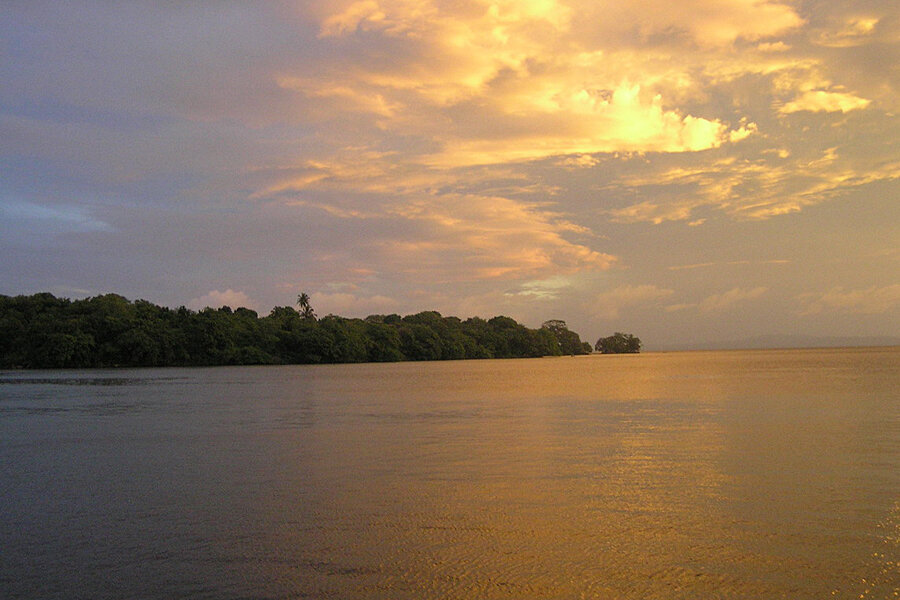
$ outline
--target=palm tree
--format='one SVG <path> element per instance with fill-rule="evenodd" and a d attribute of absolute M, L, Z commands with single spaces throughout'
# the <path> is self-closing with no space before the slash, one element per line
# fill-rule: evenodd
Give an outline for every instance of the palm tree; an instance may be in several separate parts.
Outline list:
<path fill-rule="evenodd" d="M 298 295 L 297 302 L 300 308 L 300 314 L 303 319 L 316 319 L 316 314 L 311 306 L 309 297 L 307 293 L 302 293 Z"/>

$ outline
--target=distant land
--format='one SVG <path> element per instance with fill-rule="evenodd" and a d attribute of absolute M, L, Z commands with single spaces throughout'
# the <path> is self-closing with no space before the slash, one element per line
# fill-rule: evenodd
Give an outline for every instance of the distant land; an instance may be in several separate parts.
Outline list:
<path fill-rule="evenodd" d="M 647 344 L 647 351 L 715 350 L 742 349 L 816 348 L 849 347 L 900 346 L 900 336 L 830 336 L 790 335 L 782 334 L 760 336 L 731 340 L 689 343 L 655 345 L 651 343 Z"/>
<path fill-rule="evenodd" d="M 260 317 L 253 309 L 224 307 L 193 311 L 183 307 L 173 309 L 141 300 L 132 301 L 113 293 L 75 301 L 43 293 L 26 296 L 0 296 L 0 368 L 68 368 L 302 364 L 317 364 L 533 357 L 590 354 L 594 348 L 559 319 L 547 320 L 539 329 L 531 329 L 506 316 L 460 319 L 429 310 L 411 315 L 370 315 L 364 319 L 328 315 L 319 319 L 305 293 L 298 295 L 299 311 L 291 306 L 274 307 L 268 316 Z"/>

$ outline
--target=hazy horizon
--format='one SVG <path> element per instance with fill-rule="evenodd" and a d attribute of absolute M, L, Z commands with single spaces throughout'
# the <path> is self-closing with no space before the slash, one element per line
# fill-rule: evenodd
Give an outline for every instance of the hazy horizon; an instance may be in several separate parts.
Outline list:
<path fill-rule="evenodd" d="M 697 348 L 774 336 L 802 339 L 900 339 L 900 126 L 896 117 L 900 104 L 900 4 L 886 0 L 690 0 L 681 3 L 560 0 L 468 1 L 344 0 L 329 2 L 111 4 L 80 1 L 7 3 L 0 27 L 0 254 L 0 295 L 50 293 L 76 299 L 110 292 L 169 306 L 246 306 L 263 314 L 307 292 L 317 313 L 351 317 L 430 310 L 461 317 L 507 315 L 533 328 L 550 319 L 562 319 L 587 342 L 619 330 L 640 336 L 647 348 Z"/>

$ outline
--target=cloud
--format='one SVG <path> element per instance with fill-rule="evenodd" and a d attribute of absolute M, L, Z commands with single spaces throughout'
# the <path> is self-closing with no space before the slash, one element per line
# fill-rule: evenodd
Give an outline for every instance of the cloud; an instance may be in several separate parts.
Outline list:
<path fill-rule="evenodd" d="M 704 312 L 721 311 L 729 309 L 736 304 L 744 301 L 758 298 L 764 295 L 769 289 L 765 287 L 757 287 L 749 289 L 735 288 L 726 292 L 709 296 L 699 303 L 698 308 Z"/>
<path fill-rule="evenodd" d="M 787 44 L 782 41 L 776 42 L 766 42 L 758 44 L 757 47 L 761 52 L 784 52 L 789 51 L 791 47 Z"/>
<path fill-rule="evenodd" d="M 7 198 L 0 205 L 0 212 L 10 224 L 14 221 L 39 223 L 47 231 L 55 231 L 64 232 L 68 231 L 85 232 L 109 231 L 113 229 L 111 225 L 93 216 L 88 208 L 74 204 L 47 205 Z"/>
<path fill-rule="evenodd" d="M 595 318 L 602 320 L 613 320 L 619 318 L 623 310 L 653 303 L 674 293 L 672 289 L 661 288 L 655 285 L 623 285 L 612 290 L 595 295 L 585 309 Z"/>
<path fill-rule="evenodd" d="M 767 152 L 753 159 L 736 157 L 702 159 L 694 166 L 684 165 L 654 170 L 651 164 L 647 175 L 626 175 L 606 187 L 610 190 L 625 189 L 640 197 L 649 197 L 626 206 L 607 210 L 612 220 L 623 223 L 649 222 L 659 224 L 668 221 L 694 221 L 697 212 L 705 208 L 719 210 L 738 220 L 761 220 L 796 212 L 832 199 L 843 193 L 877 182 L 887 182 L 900 178 L 900 162 L 890 161 L 873 164 L 865 158 L 853 160 L 842 157 L 835 146 L 818 151 L 818 155 L 810 156 L 811 148 L 792 154 Z"/>
<path fill-rule="evenodd" d="M 804 21 L 788 3 L 763 0 L 684 0 L 676 6 L 663 0 L 646 0 L 638 4 L 605 0 L 579 3 L 581 30 L 596 29 L 596 36 L 611 37 L 617 41 L 623 36 L 637 33 L 642 43 L 663 43 L 672 39 L 681 41 L 685 37 L 693 43 L 702 47 L 714 47 L 729 46 L 739 40 L 756 40 L 786 33 L 803 25 Z"/>
<path fill-rule="evenodd" d="M 357 112 L 369 114 L 380 117 L 394 117 L 402 107 L 400 103 L 389 100 L 385 95 L 365 89 L 355 88 L 340 81 L 322 80 L 292 76 L 279 76 L 276 80 L 279 88 L 300 92 L 308 99 L 316 103 L 320 101 L 328 107 L 328 112 L 345 114 Z"/>
<path fill-rule="evenodd" d="M 558 163 L 560 166 L 573 169 L 594 167 L 601 162 L 598 158 L 587 154 L 580 155 L 576 155 L 565 158 Z"/>
<path fill-rule="evenodd" d="M 543 299 L 550 300 L 558 298 L 562 292 L 572 288 L 573 284 L 572 280 L 566 276 L 556 276 L 541 280 L 529 281 L 522 284 L 519 289 L 513 292 L 508 292 L 507 295 L 516 296 L 532 297 L 538 299 Z"/>
<path fill-rule="evenodd" d="M 746 260 L 722 262 L 710 262 L 671 266 L 667 269 L 676 271 L 681 270 L 688 270 L 718 266 L 745 266 L 772 265 L 779 265 L 791 263 L 790 261 L 781 259 L 774 259 L 763 261 L 750 261 Z"/>
<path fill-rule="evenodd" d="M 786 104 L 779 110 L 783 113 L 792 113 L 801 111 L 822 112 L 847 112 L 865 108 L 870 104 L 869 100 L 848 93 L 838 92 L 831 92 L 820 90 L 806 92 L 793 101 Z"/>
<path fill-rule="evenodd" d="M 310 302 L 320 317 L 329 314 L 334 314 L 347 317 L 363 317 L 371 314 L 390 313 L 400 310 L 400 303 L 395 299 L 381 295 L 359 295 L 348 292 L 338 292 L 334 293 L 318 292 L 310 295 Z"/>
<path fill-rule="evenodd" d="M 412 277 L 453 281 L 492 279 L 504 280 L 543 277 L 586 270 L 608 270 L 616 260 L 614 256 L 596 251 L 585 245 L 568 240 L 566 235 L 585 235 L 586 231 L 540 205 L 499 197 L 485 197 L 473 195 L 446 195 L 421 200 L 407 199 L 385 208 L 390 217 L 406 220 L 418 234 L 400 239 L 379 240 L 372 251 L 398 271 Z"/>
<path fill-rule="evenodd" d="M 378 2 L 374 0 L 363 0 L 352 4 L 343 11 L 329 17 L 323 22 L 320 36 L 325 37 L 342 35 L 359 29 L 361 25 L 367 22 L 371 24 L 384 21 L 386 15 L 381 10 Z"/>
<path fill-rule="evenodd" d="M 748 289 L 734 288 L 726 292 L 709 296 L 698 303 L 678 304 L 670 305 L 666 307 L 666 312 L 674 312 L 689 309 L 696 309 L 704 313 L 725 311 L 730 309 L 735 305 L 744 301 L 758 298 L 764 295 L 768 292 L 768 288 L 764 287 L 757 287 Z"/>
<path fill-rule="evenodd" d="M 547 0 L 527 2 L 473 2 L 464 6 L 434 1 L 366 0 L 340 6 L 330 15 L 322 16 L 320 38 L 352 54 L 365 47 L 370 53 L 339 65 L 334 76 L 300 77 L 281 75 L 281 87 L 298 90 L 307 98 L 329 98 L 336 110 L 368 110 L 384 132 L 421 137 L 437 148 L 418 157 L 422 164 L 441 168 L 535 160 L 548 157 L 601 152 L 693 152 L 744 139 L 752 130 L 731 131 L 725 122 L 671 107 L 671 96 L 683 94 L 691 76 L 684 70 L 668 67 L 662 74 L 656 57 L 646 58 L 629 51 L 605 50 L 609 40 L 581 32 L 579 22 L 592 22 L 601 28 L 618 27 L 623 35 L 650 17 L 652 31 L 686 27 L 707 44 L 713 31 L 718 39 L 755 38 L 798 25 L 799 21 L 788 6 L 775 3 L 734 0 L 725 9 L 719 4 L 700 2 L 689 20 L 680 11 L 628 9 L 620 20 L 610 16 L 622 10 L 619 3 L 582 3 Z M 698 14 L 709 18 L 704 27 L 695 29 Z M 348 45 L 354 38 L 366 38 L 366 46 Z M 380 54 L 380 47 L 391 47 L 390 60 Z"/>
<path fill-rule="evenodd" d="M 241 307 L 250 308 L 256 305 L 246 293 L 228 288 L 225 291 L 213 290 L 202 296 L 191 300 L 187 303 L 186 307 L 196 310 L 200 310 L 207 307 L 216 308 L 224 306 L 228 306 L 233 309 Z"/>
<path fill-rule="evenodd" d="M 613 267 L 618 257 L 594 248 L 598 238 L 589 230 L 570 221 L 565 214 L 554 211 L 548 203 L 512 199 L 501 196 L 470 194 L 407 192 L 401 190 L 391 196 L 377 194 L 357 197 L 351 194 L 339 201 L 327 195 L 318 199 L 279 200 L 280 211 L 295 212 L 295 219 L 320 223 L 317 227 L 330 232 L 330 238 L 305 253 L 307 261 L 313 261 L 318 270 L 336 272 L 355 279 L 360 272 L 372 280 L 423 287 L 480 282 L 534 280 L 582 272 L 604 271 Z"/>
<path fill-rule="evenodd" d="M 864 16 L 852 15 L 839 20 L 834 20 L 826 26 L 818 29 L 814 34 L 814 41 L 820 45 L 835 48 L 847 48 L 856 46 L 866 43 L 875 33 L 881 19 L 876 16 L 868 15 Z"/>
<path fill-rule="evenodd" d="M 861 314 L 882 314 L 890 312 L 900 305 L 900 283 L 884 286 L 874 286 L 865 289 L 851 290 L 846 290 L 842 287 L 836 287 L 821 295 L 805 294 L 797 298 L 804 305 L 801 311 L 801 315 L 833 314 L 838 313 Z"/>
<path fill-rule="evenodd" d="M 447 139 L 442 150 L 423 159 L 426 164 L 441 167 L 504 163 L 575 154 L 580 155 L 603 152 L 692 152 L 717 147 L 733 136 L 737 138 L 745 137 L 744 133 L 728 132 L 724 123 L 665 110 L 660 94 L 648 99 L 642 98 L 640 86 L 623 83 L 608 96 L 594 94 L 585 89 L 573 90 L 567 98 L 561 90 L 556 96 L 555 106 L 540 110 L 535 107 L 506 119 L 515 125 L 516 137 L 504 139 Z M 505 107 L 505 117 L 509 110 L 519 111 L 522 107 Z"/>

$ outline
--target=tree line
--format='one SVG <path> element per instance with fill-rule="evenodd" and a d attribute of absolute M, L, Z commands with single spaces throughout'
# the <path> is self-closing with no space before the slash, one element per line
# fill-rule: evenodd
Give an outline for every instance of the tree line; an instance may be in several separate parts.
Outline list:
<path fill-rule="evenodd" d="M 28 296 L 0 296 L 0 368 L 66 368 L 344 363 L 493 358 L 519 358 L 591 353 L 592 348 L 560 320 L 547 321 L 540 329 L 530 329 L 505 316 L 461 319 L 427 311 L 402 317 L 396 314 L 371 315 L 363 319 L 334 316 L 317 317 L 305 293 L 298 296 L 299 311 L 291 306 L 276 307 L 264 318 L 248 308 L 207 308 L 197 312 L 183 307 L 173 309 L 142 300 L 131 301 L 114 293 L 78 300 L 58 298 L 48 292 Z"/>

